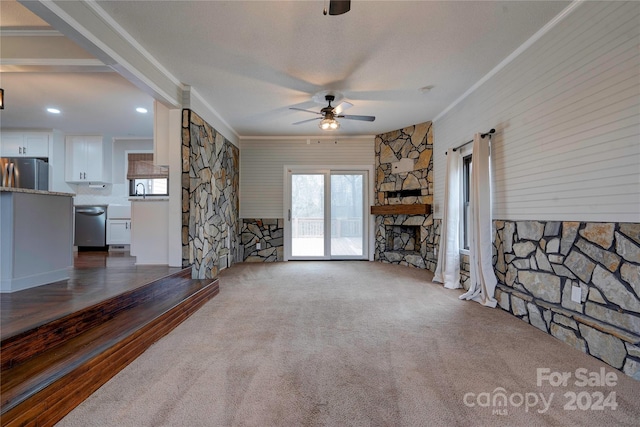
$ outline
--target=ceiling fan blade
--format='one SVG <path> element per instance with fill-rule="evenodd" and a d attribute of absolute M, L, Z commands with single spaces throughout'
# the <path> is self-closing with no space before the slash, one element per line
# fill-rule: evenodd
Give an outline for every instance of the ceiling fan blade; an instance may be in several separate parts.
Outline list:
<path fill-rule="evenodd" d="M 351 0 L 330 0 L 329 11 L 329 15 L 340 15 L 345 13 L 350 10 L 350 6 Z"/>
<path fill-rule="evenodd" d="M 337 115 L 341 114 L 341 112 L 353 106 L 354 105 L 348 102 L 344 101 L 342 103 L 337 106 L 334 110 L 334 114 Z"/>
<path fill-rule="evenodd" d="M 339 115 L 338 118 L 343 118 L 351 120 L 369 121 L 372 122 L 375 120 L 375 116 L 352 115 Z"/>
<path fill-rule="evenodd" d="M 293 123 L 291 124 L 293 125 L 297 125 L 313 121 L 320 119 L 320 117 L 316 118 L 314 118 L 301 121 Z"/>
<path fill-rule="evenodd" d="M 288 109 L 299 111 L 307 112 L 315 114 L 321 115 L 322 113 L 310 110 L 298 108 L 296 107 L 291 107 Z"/>

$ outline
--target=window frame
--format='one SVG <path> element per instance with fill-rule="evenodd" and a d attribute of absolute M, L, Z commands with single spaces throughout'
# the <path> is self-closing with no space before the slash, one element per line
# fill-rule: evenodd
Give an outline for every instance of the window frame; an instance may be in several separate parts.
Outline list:
<path fill-rule="evenodd" d="M 136 197 L 141 196 L 136 193 L 136 189 L 137 181 L 146 181 L 163 180 L 165 181 L 166 193 L 154 193 L 148 192 L 150 185 L 143 183 L 145 186 L 145 197 L 169 197 L 169 178 L 159 178 L 147 179 L 137 178 L 132 180 L 127 179 L 129 182 L 129 197 Z"/>
<path fill-rule="evenodd" d="M 472 164 L 472 144 L 468 144 L 460 150 L 460 160 L 461 164 L 460 169 L 460 209 L 459 234 L 460 242 L 459 240 L 460 253 L 465 254 L 469 254 L 470 203 L 470 195 Z"/>
<path fill-rule="evenodd" d="M 153 150 L 125 150 L 124 163 L 125 167 L 124 174 L 124 178 L 128 185 L 128 189 L 129 197 L 142 197 L 136 193 L 136 179 L 128 179 L 129 165 L 129 154 L 155 154 Z M 169 197 L 169 175 L 165 178 L 151 178 L 154 179 L 162 179 L 166 181 L 166 187 L 167 191 L 166 194 L 154 194 L 146 193 L 144 197 L 159 198 L 157 197 L 164 198 Z M 145 189 L 147 189 L 149 185 L 145 185 Z"/>

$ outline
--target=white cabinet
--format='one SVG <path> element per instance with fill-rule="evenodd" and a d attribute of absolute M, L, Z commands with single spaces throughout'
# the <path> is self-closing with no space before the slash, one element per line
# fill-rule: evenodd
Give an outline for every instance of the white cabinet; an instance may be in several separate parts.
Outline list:
<path fill-rule="evenodd" d="M 130 253 L 132 256 L 136 256 L 136 265 L 168 265 L 168 234 L 169 212 L 169 201 L 152 201 L 148 199 L 144 201 L 136 200 L 131 202 L 131 220 L 136 225 L 132 231 Z"/>
<path fill-rule="evenodd" d="M 0 157 L 28 157 L 49 158 L 49 148 L 50 134 L 42 132 L 2 132 L 0 139 Z"/>
<path fill-rule="evenodd" d="M 130 245 L 131 239 L 131 209 L 130 205 L 109 204 L 107 210 L 107 220 L 106 243 L 109 245 Z"/>
<path fill-rule="evenodd" d="M 109 219 L 107 222 L 107 245 L 117 245 L 130 244 L 131 238 L 131 219 Z"/>
<path fill-rule="evenodd" d="M 0 292 L 12 292 L 69 279 L 69 272 L 73 265 L 73 197 L 48 194 L 37 194 L 5 191 L 0 193 L 0 254 Z"/>
<path fill-rule="evenodd" d="M 104 163 L 103 140 L 102 136 L 67 136 L 65 143 L 65 155 L 66 159 L 65 166 L 65 179 L 67 182 L 80 183 L 98 183 L 105 182 L 104 169 Z"/>
<path fill-rule="evenodd" d="M 1 136 L 1 152 L 0 150 L 1 157 L 17 157 L 22 155 L 22 148 L 24 144 L 24 139 L 22 133 L 5 133 L 3 132 Z"/>
<path fill-rule="evenodd" d="M 37 157 L 41 158 L 44 157 L 49 158 L 49 147 L 50 135 L 46 133 L 24 133 L 24 140 L 23 155 L 31 157 Z"/>

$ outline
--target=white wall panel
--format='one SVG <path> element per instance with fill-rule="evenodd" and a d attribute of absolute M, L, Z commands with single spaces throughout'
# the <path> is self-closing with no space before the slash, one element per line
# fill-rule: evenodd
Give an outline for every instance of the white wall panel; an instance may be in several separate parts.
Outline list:
<path fill-rule="evenodd" d="M 322 138 L 318 144 L 318 138 L 312 139 L 283 140 L 269 139 L 242 139 L 240 145 L 240 218 L 283 218 L 284 165 L 374 165 L 374 137 L 344 139 L 340 138 L 328 140 Z"/>
<path fill-rule="evenodd" d="M 493 219 L 526 220 L 569 220 L 623 222 L 640 222 L 640 25 L 640 2 L 585 2 L 508 65 L 494 75 L 467 97 L 434 122 L 435 216 L 441 218 L 445 173 L 445 151 L 472 139 L 474 132 L 484 132 L 493 127 L 497 130 L 492 143 Z"/>

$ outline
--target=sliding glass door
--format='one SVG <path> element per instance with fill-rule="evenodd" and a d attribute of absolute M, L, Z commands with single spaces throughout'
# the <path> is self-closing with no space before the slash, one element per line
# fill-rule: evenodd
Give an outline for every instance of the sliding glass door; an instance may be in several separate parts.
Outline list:
<path fill-rule="evenodd" d="M 330 208 L 331 216 L 331 238 L 330 253 L 332 257 L 337 258 L 342 257 L 346 258 L 355 257 L 361 258 L 365 256 L 364 247 L 364 230 L 365 226 L 364 203 L 365 188 L 364 183 L 365 173 L 356 173 L 332 172 L 331 177 L 331 204 Z"/>
<path fill-rule="evenodd" d="M 291 242 L 291 253 L 292 257 L 314 258 L 325 257 L 325 189 L 326 185 L 325 174 L 311 173 L 313 174 L 291 174 L 291 181 Z"/>
<path fill-rule="evenodd" d="M 287 259 L 368 259 L 366 240 L 367 233 L 366 194 L 368 171 L 345 171 L 317 170 L 297 171 L 289 170 L 287 175 L 288 195 L 285 250 Z"/>

